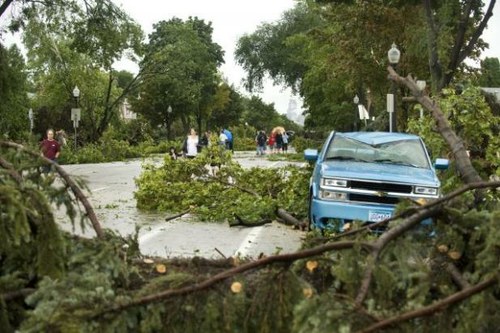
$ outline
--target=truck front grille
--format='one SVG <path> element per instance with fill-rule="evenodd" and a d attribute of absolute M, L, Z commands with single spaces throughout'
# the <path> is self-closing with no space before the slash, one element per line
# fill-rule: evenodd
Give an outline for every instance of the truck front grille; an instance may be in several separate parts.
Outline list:
<path fill-rule="evenodd" d="M 407 194 L 412 193 L 412 186 L 408 185 L 388 183 L 377 183 L 373 182 L 355 181 L 350 181 L 350 188 L 354 189 L 369 190 L 383 192 L 390 192 L 405 193 Z"/>
<path fill-rule="evenodd" d="M 399 203 L 399 199 L 395 197 L 387 197 L 370 195 L 360 194 L 350 194 L 349 197 L 350 201 L 366 202 L 373 203 L 390 204 L 395 205 Z"/>

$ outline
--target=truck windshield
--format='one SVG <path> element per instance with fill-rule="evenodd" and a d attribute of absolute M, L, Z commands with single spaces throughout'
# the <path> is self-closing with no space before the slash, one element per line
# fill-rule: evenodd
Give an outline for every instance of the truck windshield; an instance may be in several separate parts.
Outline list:
<path fill-rule="evenodd" d="M 350 161 L 355 161 L 371 163 L 382 163 L 404 165 L 421 168 L 429 168 L 427 156 L 423 146 L 419 140 L 404 140 L 388 142 L 376 145 L 372 145 L 359 141 L 339 135 L 336 135 L 334 139 L 329 146 L 325 158 L 329 160 Z"/>

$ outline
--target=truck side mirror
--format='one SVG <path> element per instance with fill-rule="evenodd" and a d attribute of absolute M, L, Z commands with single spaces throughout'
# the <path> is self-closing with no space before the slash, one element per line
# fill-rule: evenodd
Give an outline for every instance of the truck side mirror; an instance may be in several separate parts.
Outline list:
<path fill-rule="evenodd" d="M 308 149 L 304 150 L 304 156 L 305 160 L 306 160 L 310 162 L 315 162 L 318 158 L 318 150 L 316 149 Z"/>
<path fill-rule="evenodd" d="M 448 159 L 438 158 L 435 161 L 434 165 L 435 169 L 440 170 L 444 170 L 448 169 L 449 165 L 449 161 Z"/>

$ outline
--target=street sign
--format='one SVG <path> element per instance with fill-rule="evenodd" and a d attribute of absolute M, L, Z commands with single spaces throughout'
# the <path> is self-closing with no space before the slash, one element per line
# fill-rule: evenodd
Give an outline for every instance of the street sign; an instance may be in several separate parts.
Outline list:
<path fill-rule="evenodd" d="M 79 108 L 72 108 L 71 111 L 71 120 L 79 122 L 81 119 L 81 109 Z"/>
<path fill-rule="evenodd" d="M 359 116 L 360 120 L 365 120 L 370 119 L 369 114 L 367 110 L 364 106 L 365 105 L 360 104 L 359 106 L 358 104 L 358 108 Z"/>
<path fill-rule="evenodd" d="M 73 122 L 74 128 L 77 128 L 78 126 L 78 124 L 81 119 L 81 109 L 77 108 L 72 108 L 71 111 L 71 119 Z"/>
<path fill-rule="evenodd" d="M 394 94 L 387 94 L 387 112 L 392 113 L 394 112 Z"/>

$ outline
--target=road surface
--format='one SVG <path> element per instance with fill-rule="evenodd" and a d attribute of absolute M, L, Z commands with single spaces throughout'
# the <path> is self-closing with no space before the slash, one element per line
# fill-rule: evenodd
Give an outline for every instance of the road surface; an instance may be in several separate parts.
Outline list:
<path fill-rule="evenodd" d="M 141 172 L 142 160 L 131 160 L 126 162 L 118 162 L 94 164 L 64 165 L 64 169 L 71 175 L 85 180 L 89 189 L 86 193 L 103 227 L 125 236 L 134 233 L 139 226 L 139 243 L 142 254 L 169 258 L 176 257 L 189 257 L 198 256 L 212 259 L 235 256 L 250 257 L 254 258 L 262 254 L 266 255 L 293 252 L 299 249 L 305 233 L 275 222 L 254 228 L 242 227 L 229 227 L 227 223 L 210 223 L 197 221 L 195 216 L 187 216 L 166 222 L 165 218 L 169 217 L 171 213 L 154 213 L 142 212 L 137 209 L 133 193 L 136 189 L 134 180 Z M 281 161 L 269 161 L 265 158 L 257 157 L 252 153 L 237 153 L 234 158 L 244 167 L 276 167 L 288 163 Z M 63 211 L 59 211 L 56 216 L 64 229 L 90 237 L 95 235 L 90 225 L 82 232 L 77 221 L 74 230 Z"/>

